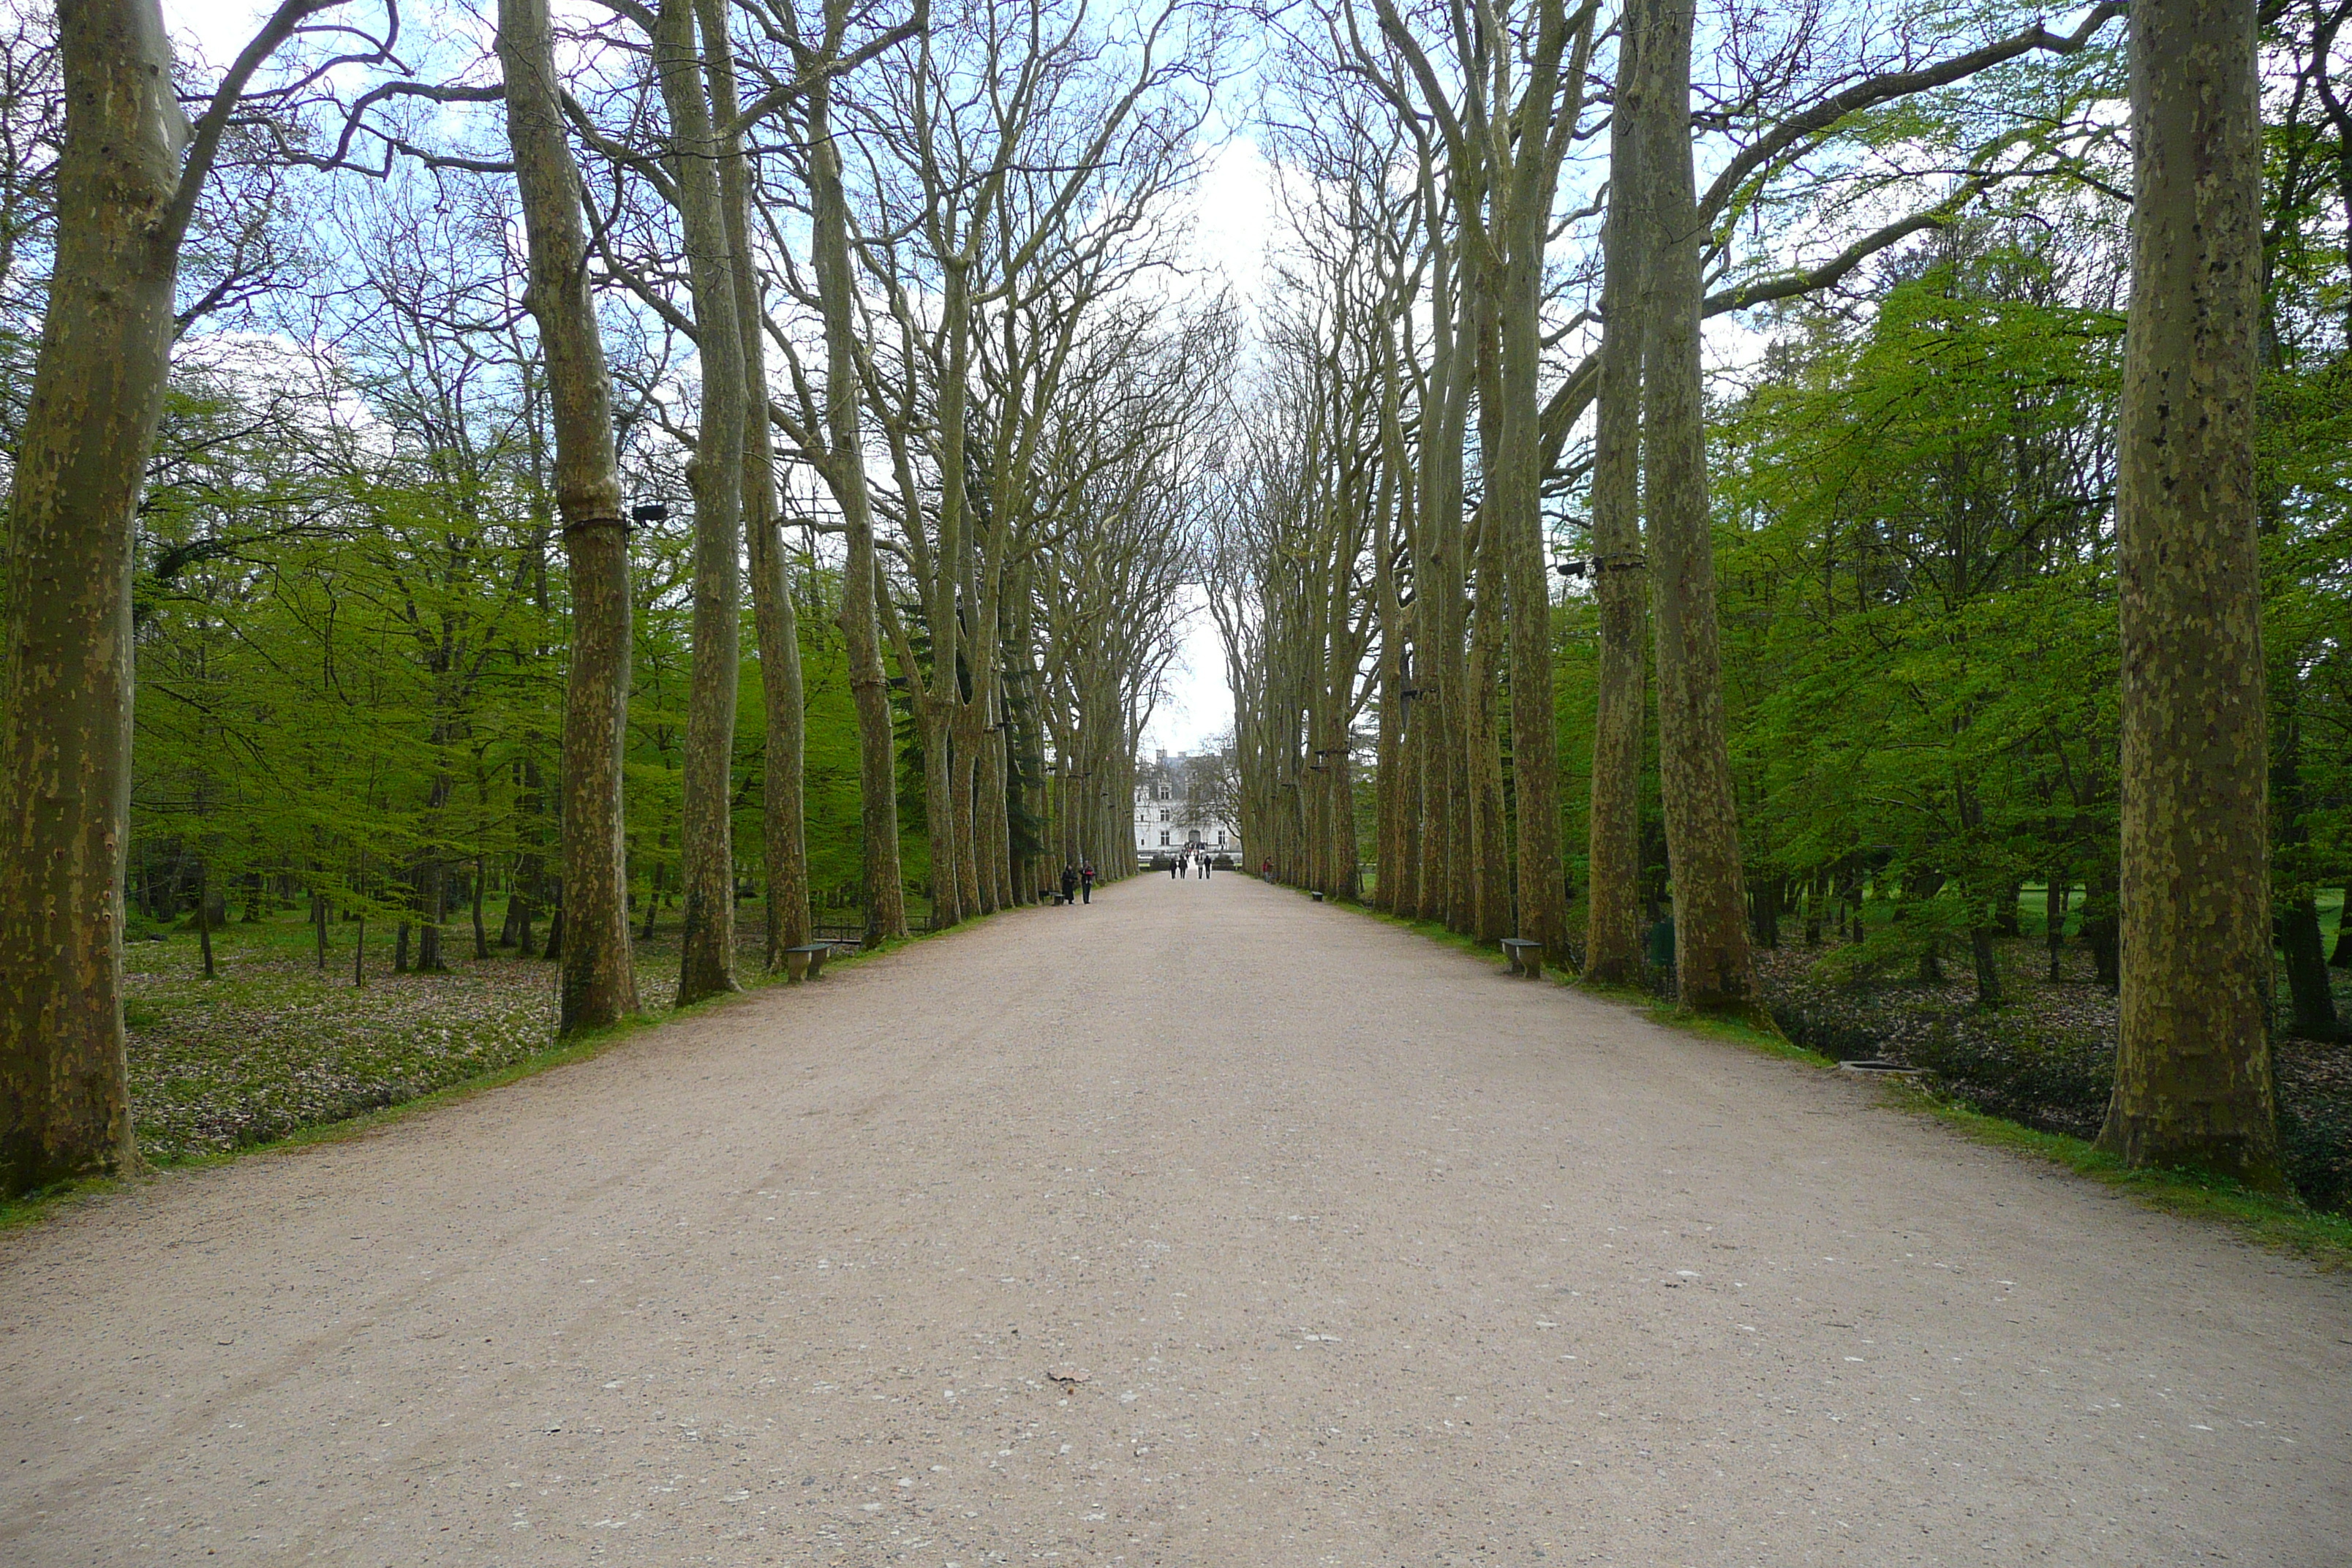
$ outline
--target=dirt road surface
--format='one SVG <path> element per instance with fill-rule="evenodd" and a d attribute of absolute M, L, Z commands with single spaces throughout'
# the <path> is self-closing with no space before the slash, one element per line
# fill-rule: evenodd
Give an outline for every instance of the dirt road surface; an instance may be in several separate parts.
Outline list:
<path fill-rule="evenodd" d="M 1021 911 L 630 1040 L 601 1057 L 339 1143 L 174 1176 L 0 1237 L 0 1564 L 2345 1564 L 2352 1553 L 2352 1286 L 1874 1104 L 1867 1086 L 1675 1032 L 1374 921 L 1232 875 L 1206 882 L 1143 876 L 1077 909 Z"/>

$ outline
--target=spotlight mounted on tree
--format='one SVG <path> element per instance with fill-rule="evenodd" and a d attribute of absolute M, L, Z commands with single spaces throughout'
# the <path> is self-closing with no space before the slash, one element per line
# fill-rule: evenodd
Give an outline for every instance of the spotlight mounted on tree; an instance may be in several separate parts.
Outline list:
<path fill-rule="evenodd" d="M 1610 558 L 1596 555 L 1589 559 L 1571 558 L 1556 563 L 1554 569 L 1563 577 L 1574 578 L 1589 576 L 1596 580 L 1603 572 L 1637 571 L 1646 565 L 1645 556 L 1636 553 Z"/>
<path fill-rule="evenodd" d="M 666 505 L 659 503 L 644 503 L 632 507 L 631 519 L 637 523 L 662 522 L 668 521 L 669 510 Z"/>

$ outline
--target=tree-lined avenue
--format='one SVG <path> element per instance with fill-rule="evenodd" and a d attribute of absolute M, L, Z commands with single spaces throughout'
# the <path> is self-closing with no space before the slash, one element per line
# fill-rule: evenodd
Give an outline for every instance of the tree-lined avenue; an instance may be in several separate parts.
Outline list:
<path fill-rule="evenodd" d="M 114 1563 L 2324 1563 L 2352 1535 L 2352 1294 L 2342 1281 L 1885 1109 L 1866 1085 L 1696 1037 L 1245 877 L 1120 882 L 1079 910 L 1025 909 L 625 1039 L 595 1058 L 328 1145 L 170 1176 L 0 1237 L 8 1412 L 0 1428 L 0 1559 L 26 1567 Z"/>

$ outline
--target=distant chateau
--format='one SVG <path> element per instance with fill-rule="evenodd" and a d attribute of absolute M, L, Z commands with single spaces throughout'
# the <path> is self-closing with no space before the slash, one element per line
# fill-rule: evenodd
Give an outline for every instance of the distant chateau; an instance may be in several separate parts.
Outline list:
<path fill-rule="evenodd" d="M 1225 761 L 1213 754 L 1172 756 L 1161 750 L 1154 760 L 1138 766 L 1135 797 L 1135 844 L 1139 861 L 1147 864 L 1192 849 L 1229 857 L 1241 863 L 1242 846 L 1238 828 L 1233 818 L 1232 787 Z"/>

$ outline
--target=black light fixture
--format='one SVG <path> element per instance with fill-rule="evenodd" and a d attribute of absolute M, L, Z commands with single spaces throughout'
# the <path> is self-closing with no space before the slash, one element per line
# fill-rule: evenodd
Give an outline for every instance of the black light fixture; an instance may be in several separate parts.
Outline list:
<path fill-rule="evenodd" d="M 668 507 L 660 503 L 642 503 L 632 507 L 631 519 L 637 523 L 660 522 L 667 521 L 669 514 Z"/>
<path fill-rule="evenodd" d="M 1572 558 L 1556 563 L 1554 569 L 1563 577 L 1576 578 L 1589 575 L 1596 579 L 1602 572 L 1640 570 L 1647 563 L 1642 554 L 1635 553 L 1611 558 L 1596 555 L 1589 559 Z"/>

